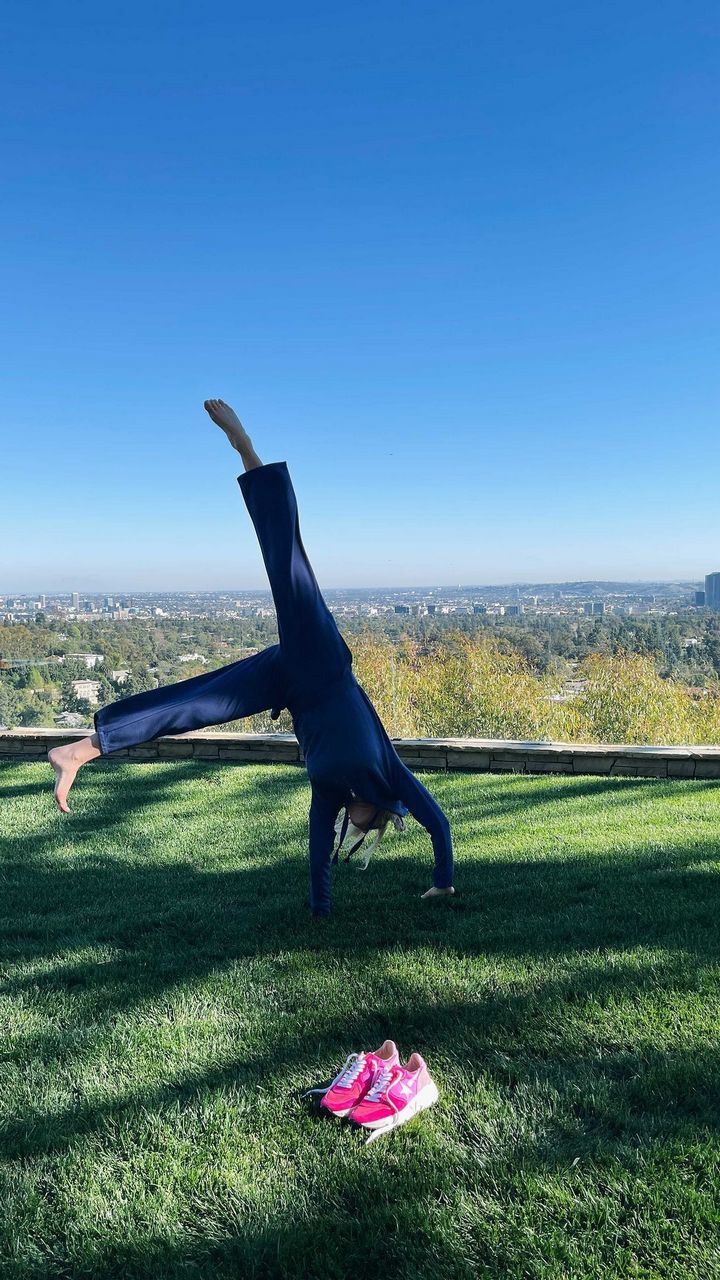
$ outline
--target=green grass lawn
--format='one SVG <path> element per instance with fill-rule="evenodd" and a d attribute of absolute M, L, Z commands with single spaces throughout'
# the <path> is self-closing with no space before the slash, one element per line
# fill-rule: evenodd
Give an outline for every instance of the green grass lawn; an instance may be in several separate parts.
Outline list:
<path fill-rule="evenodd" d="M 457 897 L 426 904 L 418 896 L 432 882 L 430 841 L 412 821 L 405 837 L 390 836 L 366 872 L 337 867 L 332 920 L 315 921 L 306 910 L 305 836 L 309 784 L 297 767 L 201 764 L 105 764 L 86 768 L 71 797 L 74 813 L 65 819 L 51 806 L 47 765 L 0 765 L 0 1028 L 0 1274 L 4 1277 L 384 1277 L 511 1277 L 523 1280 L 720 1276 L 720 1091 L 719 1087 L 720 787 L 712 782 L 474 775 L 423 775 L 454 824 Z M 442 1094 L 438 1106 L 367 1149 L 351 1127 L 315 1116 L 298 1092 L 333 1073 L 352 1049 L 375 1048 L 387 1036 L 425 1056 Z"/>

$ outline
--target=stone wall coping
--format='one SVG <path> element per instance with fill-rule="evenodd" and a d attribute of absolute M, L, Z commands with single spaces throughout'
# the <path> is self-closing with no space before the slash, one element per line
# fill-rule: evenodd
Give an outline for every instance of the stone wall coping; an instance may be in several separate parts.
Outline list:
<path fill-rule="evenodd" d="M 611 744 L 445 737 L 441 738 L 393 738 L 392 742 L 400 756 L 415 767 L 456 768 L 483 769 L 510 766 L 514 760 L 522 763 L 524 770 L 532 772 L 534 763 L 543 771 L 551 771 L 556 763 L 565 772 L 605 772 L 623 767 L 652 769 L 676 761 L 676 771 L 684 768 L 679 762 L 699 762 L 703 769 L 720 768 L 720 745 L 667 745 Z M 302 756 L 295 735 L 290 733 L 197 732 L 168 736 L 116 754 L 136 758 L 191 756 L 238 759 L 264 755 L 271 759 L 301 762 Z M 85 737 L 88 730 L 35 727 L 0 730 L 0 757 L 43 755 L 51 746 Z M 692 776 L 700 776 L 692 766 Z M 686 776 L 683 771 L 672 776 Z"/>
<path fill-rule="evenodd" d="M 506 749 L 528 753 L 566 753 L 595 755 L 634 755 L 682 758 L 720 758 L 720 745 L 658 745 L 582 743 L 535 740 L 474 739 L 470 738 L 444 738 L 398 739 L 390 739 L 396 747 L 400 744 L 408 748 L 449 748 L 455 751 L 496 751 Z"/>

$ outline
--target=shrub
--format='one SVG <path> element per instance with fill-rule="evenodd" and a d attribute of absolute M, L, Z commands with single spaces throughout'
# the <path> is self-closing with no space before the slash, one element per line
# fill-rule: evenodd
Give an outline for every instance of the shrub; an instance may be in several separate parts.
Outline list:
<path fill-rule="evenodd" d="M 576 730 L 584 740 L 608 743 L 681 743 L 693 740 L 699 720 L 689 687 L 660 678 L 652 657 L 590 655 L 577 673 L 580 677 L 587 680 L 586 688 L 574 705 L 578 716 Z"/>

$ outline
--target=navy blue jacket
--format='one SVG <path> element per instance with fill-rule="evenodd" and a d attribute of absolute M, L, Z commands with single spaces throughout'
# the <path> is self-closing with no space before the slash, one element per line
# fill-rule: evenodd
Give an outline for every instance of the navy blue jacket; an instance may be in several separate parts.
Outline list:
<path fill-rule="evenodd" d="M 322 596 L 302 542 L 295 494 L 285 462 L 268 464 L 237 477 L 259 539 L 276 607 L 280 645 L 287 681 L 281 705 L 289 707 L 312 787 L 309 829 L 310 886 L 311 908 L 320 915 L 330 911 L 331 859 L 337 815 L 353 796 L 401 816 L 410 812 L 429 832 L 435 855 L 434 885 L 449 888 L 453 874 L 453 854 L 449 820 L 430 793 L 400 760 L 372 704 L 352 672 L 352 656 Z"/>
<path fill-rule="evenodd" d="M 430 833 L 435 857 L 434 884 L 438 887 L 450 887 L 453 877 L 453 853 L 449 821 L 431 794 L 399 758 L 368 696 L 349 669 L 328 698 L 319 705 L 294 715 L 294 727 L 303 751 L 312 789 L 309 825 L 309 846 L 312 910 L 318 913 L 328 913 L 330 906 L 331 857 L 335 834 L 335 822 L 340 809 L 349 803 L 353 795 L 376 806 L 402 816 L 409 812 Z"/>
<path fill-rule="evenodd" d="M 104 755 L 165 734 L 182 733 L 270 710 L 274 719 L 288 706 L 313 788 L 309 822 L 310 902 L 316 914 L 329 914 L 331 862 L 336 817 L 354 796 L 401 816 L 409 811 L 430 833 L 435 855 L 434 884 L 443 888 L 452 884 L 453 858 L 449 822 L 431 795 L 400 761 L 370 701 L 352 673 L 352 656 L 321 594 L 301 541 L 295 494 L 285 462 L 260 466 L 237 477 L 258 537 L 276 607 L 280 643 L 234 663 L 178 683 L 134 695 L 101 708 L 94 721 Z"/>

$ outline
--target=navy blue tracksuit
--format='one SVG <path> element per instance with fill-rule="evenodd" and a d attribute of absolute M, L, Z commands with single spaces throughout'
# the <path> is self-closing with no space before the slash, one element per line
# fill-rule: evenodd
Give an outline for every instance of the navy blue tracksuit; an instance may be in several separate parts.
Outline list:
<path fill-rule="evenodd" d="M 286 462 L 267 464 L 242 474 L 238 480 L 259 540 L 276 608 L 280 643 L 250 657 L 179 683 L 136 695 L 102 708 L 94 718 L 102 753 L 138 744 L 165 734 L 181 733 L 271 710 L 274 719 L 287 706 L 303 753 L 312 791 L 309 821 L 310 903 L 315 914 L 330 913 L 331 860 L 337 815 L 353 796 L 402 816 L 409 811 L 430 833 L 435 857 L 434 885 L 447 888 L 452 884 L 453 856 L 449 821 L 429 792 L 401 762 L 371 702 L 352 673 L 352 655 L 324 601 L 301 540 L 296 499 Z"/>

